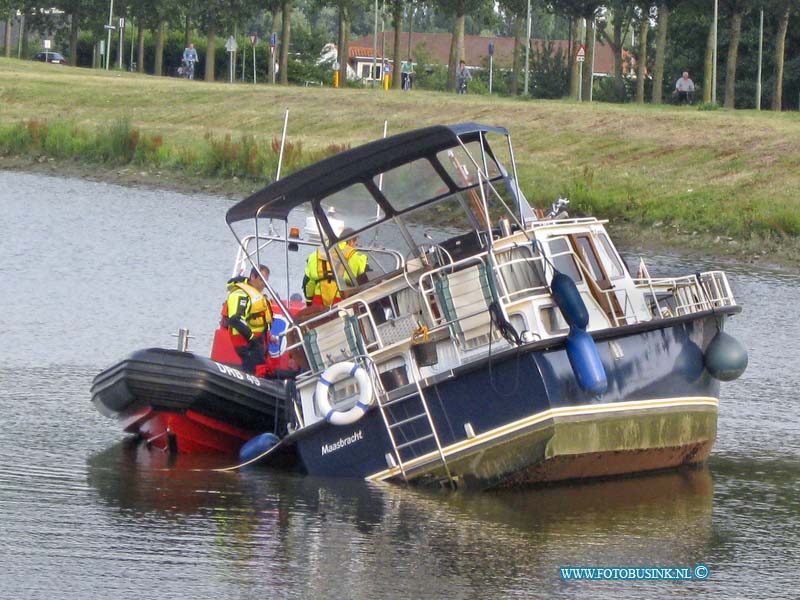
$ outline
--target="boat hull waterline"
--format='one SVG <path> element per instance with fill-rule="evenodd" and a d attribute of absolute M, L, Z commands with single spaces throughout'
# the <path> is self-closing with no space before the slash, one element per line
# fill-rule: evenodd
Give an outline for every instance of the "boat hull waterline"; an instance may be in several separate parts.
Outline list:
<path fill-rule="evenodd" d="M 125 431 L 139 436 L 146 442 L 159 449 L 183 453 L 199 453 L 212 452 L 236 455 L 243 444 L 262 431 L 285 432 L 287 399 L 290 394 L 288 382 L 274 382 L 245 373 L 234 367 L 186 352 L 152 348 L 138 351 L 97 375 L 92 386 L 92 401 L 100 412 L 119 421 Z"/>
<path fill-rule="evenodd" d="M 450 475 L 466 487 L 487 488 L 636 473 L 704 462 L 716 438 L 719 384 L 703 367 L 703 351 L 717 331 L 719 314 L 688 320 L 675 319 L 677 324 L 597 342 L 611 385 L 602 398 L 590 398 L 577 387 L 564 347 L 508 353 L 465 368 L 463 372 L 425 388 Z M 360 477 L 375 480 L 406 479 L 419 482 L 445 483 L 448 477 L 437 448 L 432 442 L 404 465 L 405 475 L 398 466 L 386 465 L 392 448 L 378 410 L 373 409 L 353 425 L 300 431 L 286 439 L 296 444 L 303 464 L 310 475 Z M 408 440 L 424 433 L 408 431 Z"/>

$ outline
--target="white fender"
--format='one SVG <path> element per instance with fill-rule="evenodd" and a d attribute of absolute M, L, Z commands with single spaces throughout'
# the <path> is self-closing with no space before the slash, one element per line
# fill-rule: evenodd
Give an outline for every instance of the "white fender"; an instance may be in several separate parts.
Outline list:
<path fill-rule="evenodd" d="M 369 376 L 365 369 L 354 362 L 346 361 L 329 366 L 321 376 L 316 386 L 315 393 L 317 403 L 320 410 L 325 416 L 326 421 L 334 425 L 347 425 L 356 422 L 374 402 L 373 387 Z M 331 407 L 329 396 L 329 389 L 331 385 L 347 377 L 352 377 L 356 379 L 357 386 L 359 393 L 358 399 L 355 405 L 347 411 L 341 411 Z"/>

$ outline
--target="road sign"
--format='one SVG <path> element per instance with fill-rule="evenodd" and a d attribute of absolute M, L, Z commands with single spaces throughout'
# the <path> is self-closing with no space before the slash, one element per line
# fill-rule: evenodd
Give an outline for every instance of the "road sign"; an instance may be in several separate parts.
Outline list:
<path fill-rule="evenodd" d="M 43 40 L 43 46 L 45 50 L 47 50 L 51 48 L 51 40 L 47 39 Z"/>
<path fill-rule="evenodd" d="M 228 52 L 234 52 L 237 50 L 238 46 L 236 40 L 234 36 L 230 36 L 227 40 L 225 44 L 225 47 Z"/>
<path fill-rule="evenodd" d="M 488 55 L 492 57 L 495 51 L 495 45 L 493 42 L 489 42 L 488 47 Z"/>
<path fill-rule="evenodd" d="M 585 60 L 585 56 L 586 52 L 585 47 L 582 43 L 578 49 L 576 53 L 576 62 L 584 62 Z"/>
<path fill-rule="evenodd" d="M 119 18 L 119 28 L 122 29 L 125 27 L 125 19 L 123 18 Z"/>
<path fill-rule="evenodd" d="M 258 44 L 259 40 L 258 35 L 256 34 L 252 34 L 248 37 L 250 38 L 250 42 L 252 46 L 256 46 Z"/>
<path fill-rule="evenodd" d="M 278 37 L 277 32 L 272 32 L 270 38 L 270 46 L 274 47 L 277 46 L 278 41 Z"/>

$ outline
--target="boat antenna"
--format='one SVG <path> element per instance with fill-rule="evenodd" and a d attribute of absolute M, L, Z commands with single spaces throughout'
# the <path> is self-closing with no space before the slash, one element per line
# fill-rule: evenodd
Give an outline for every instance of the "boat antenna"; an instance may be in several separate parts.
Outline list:
<path fill-rule="evenodd" d="M 288 233 L 289 235 L 288 218 L 284 223 L 284 239 L 285 241 L 284 248 L 286 271 L 286 294 L 287 308 L 286 312 L 288 315 L 288 307 L 290 295 L 289 259 L 289 254 Z M 285 110 L 284 120 L 277 166 L 276 172 L 275 181 L 279 181 L 281 174 L 281 170 L 288 125 L 289 108 Z"/>
<path fill-rule="evenodd" d="M 388 128 L 388 120 L 384 120 L 383 135 L 383 139 L 387 138 Z M 376 205 L 376 213 L 375 220 L 376 224 L 380 219 L 381 211 L 380 205 Z M 373 245 L 377 242 L 379 231 L 377 226 L 374 231 L 374 235 L 372 243 Z M 383 172 L 379 175 L 378 184 L 378 189 L 382 191 L 383 176 Z"/>
<path fill-rule="evenodd" d="M 285 111 L 284 122 L 279 153 L 278 161 L 275 180 L 276 181 L 280 180 L 281 172 L 282 162 L 284 151 L 285 142 L 287 131 L 289 111 L 288 107 Z"/>

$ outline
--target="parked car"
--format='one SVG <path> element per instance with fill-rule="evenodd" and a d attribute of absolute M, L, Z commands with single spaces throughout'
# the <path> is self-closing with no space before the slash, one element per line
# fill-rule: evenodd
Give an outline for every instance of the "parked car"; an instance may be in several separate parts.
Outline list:
<path fill-rule="evenodd" d="M 63 55 L 57 52 L 43 51 L 38 53 L 34 56 L 33 60 L 50 63 L 67 65 L 68 62 Z"/>

